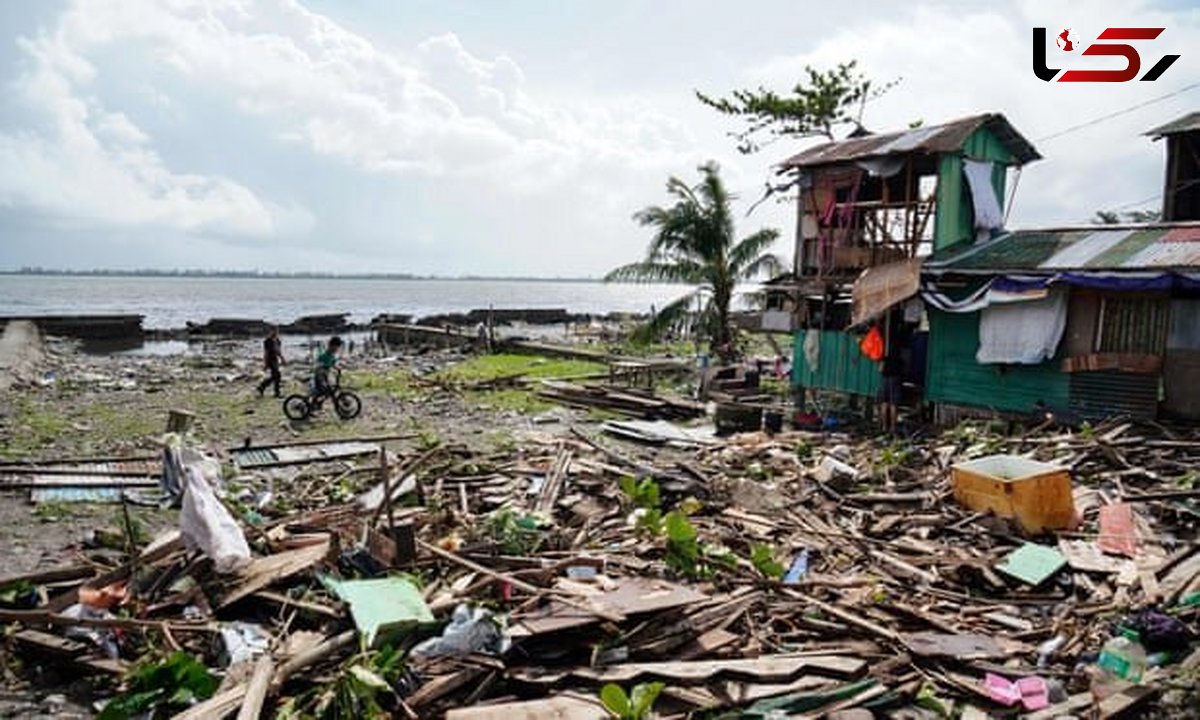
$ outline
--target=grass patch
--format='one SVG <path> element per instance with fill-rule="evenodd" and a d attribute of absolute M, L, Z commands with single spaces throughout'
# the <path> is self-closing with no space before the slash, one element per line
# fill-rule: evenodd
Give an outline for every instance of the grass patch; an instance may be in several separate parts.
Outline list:
<path fill-rule="evenodd" d="M 48 398 L 44 403 L 36 403 L 27 398 L 17 398 L 13 405 L 11 414 L 6 423 L 8 428 L 6 442 L 0 449 L 0 456 L 11 458 L 19 458 L 27 456 L 38 450 L 52 445 L 72 430 L 72 420 L 64 413 L 58 412 L 55 408 L 62 407 L 53 400 Z"/>
<path fill-rule="evenodd" d="M 551 378 L 568 378 L 605 372 L 607 368 L 602 364 L 584 360 L 552 358 L 529 355 L 509 354 L 475 356 L 438 373 L 439 380 L 458 385 L 469 385 L 504 378 L 522 377 L 533 380 Z M 528 414 L 536 414 L 554 408 L 556 404 L 539 397 L 533 389 L 516 387 L 491 390 L 466 391 L 465 398 L 474 404 L 501 410 L 513 411 Z"/>
<path fill-rule="evenodd" d="M 532 391 L 520 389 L 504 389 L 492 391 L 471 391 L 466 394 L 467 399 L 474 404 L 482 406 L 488 406 L 495 409 L 514 411 L 529 414 L 544 412 L 557 406 L 555 403 L 540 397 Z"/>
<path fill-rule="evenodd" d="M 364 394 L 382 394 L 401 399 L 412 399 L 418 395 L 418 390 L 412 385 L 410 372 L 406 370 L 389 370 L 381 373 L 361 370 L 346 373 L 344 386 L 355 391 L 360 391 Z"/>
<path fill-rule="evenodd" d="M 533 379 L 568 377 L 605 372 L 607 368 L 602 364 L 590 361 L 574 359 L 548 358 L 531 355 L 509 354 L 475 356 L 438 373 L 437 377 L 451 383 L 473 384 L 508 377 L 521 376 Z"/>

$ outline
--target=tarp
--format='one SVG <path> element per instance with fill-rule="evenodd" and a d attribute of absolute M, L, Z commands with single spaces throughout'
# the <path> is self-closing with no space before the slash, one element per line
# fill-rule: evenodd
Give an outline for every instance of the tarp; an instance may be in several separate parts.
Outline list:
<path fill-rule="evenodd" d="M 961 313 L 977 311 L 998 304 L 1040 300 L 1046 298 L 1053 286 L 1069 286 L 1121 292 L 1185 290 L 1200 290 L 1200 274 L 1161 272 L 1111 273 L 1089 273 L 1065 272 L 1043 277 L 1032 276 L 1008 275 L 995 277 L 967 296 L 959 299 L 954 299 L 939 290 L 936 283 L 927 281 L 921 286 L 920 294 L 923 300 L 932 307 L 947 312 Z"/>
<path fill-rule="evenodd" d="M 920 288 L 921 258 L 915 258 L 869 268 L 865 270 L 854 283 L 852 291 L 853 304 L 852 321 L 856 326 L 879 316 L 895 305 L 917 294 Z"/>
<path fill-rule="evenodd" d="M 980 364 L 999 363 L 1037 364 L 1054 357 L 1065 329 L 1067 316 L 1067 293 L 1059 289 L 1043 299 L 1027 302 L 993 304 L 982 310 L 979 326 L 980 343 L 975 360 Z"/>

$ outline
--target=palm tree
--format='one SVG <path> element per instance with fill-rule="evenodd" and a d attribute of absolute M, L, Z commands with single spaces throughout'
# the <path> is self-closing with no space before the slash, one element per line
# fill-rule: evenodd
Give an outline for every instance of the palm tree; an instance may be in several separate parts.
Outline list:
<path fill-rule="evenodd" d="M 667 190 L 677 201 L 670 207 L 650 206 L 634 214 L 634 219 L 655 231 L 644 260 L 619 267 L 606 274 L 605 281 L 676 282 L 696 286 L 692 291 L 664 307 L 635 335 L 635 339 L 645 340 L 658 337 L 684 317 L 700 294 L 707 295 L 708 300 L 701 315 L 701 327 L 707 330 L 714 350 L 731 342 L 729 319 L 730 305 L 737 283 L 751 280 L 763 273 L 777 274 L 783 265 L 779 258 L 767 251 L 780 235 L 777 229 L 762 229 L 736 243 L 730 196 L 720 179 L 718 165 L 710 162 L 698 168 L 703 178 L 694 188 L 675 176 L 668 179 Z"/>

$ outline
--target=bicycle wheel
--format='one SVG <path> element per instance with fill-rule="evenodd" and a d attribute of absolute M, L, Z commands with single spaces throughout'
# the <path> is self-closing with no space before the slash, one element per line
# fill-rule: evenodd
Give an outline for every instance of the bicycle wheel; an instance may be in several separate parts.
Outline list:
<path fill-rule="evenodd" d="M 311 408 L 306 396 L 298 394 L 294 394 L 287 397 L 283 403 L 283 410 L 285 415 L 290 419 L 294 421 L 301 421 L 307 419 L 311 413 Z"/>
<path fill-rule="evenodd" d="M 338 415 L 343 419 L 351 419 L 357 417 L 361 411 L 362 405 L 361 401 L 357 395 L 348 391 L 341 391 L 336 395 L 335 402 L 335 408 Z"/>

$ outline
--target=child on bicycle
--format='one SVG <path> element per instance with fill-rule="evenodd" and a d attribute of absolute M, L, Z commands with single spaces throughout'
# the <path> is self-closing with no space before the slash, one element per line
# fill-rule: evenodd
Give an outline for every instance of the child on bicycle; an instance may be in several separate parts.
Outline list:
<path fill-rule="evenodd" d="M 325 350 L 318 356 L 316 366 L 314 370 L 314 395 L 318 402 L 332 391 L 329 377 L 337 362 L 339 353 L 343 343 L 341 337 L 335 336 L 330 339 Z"/>

